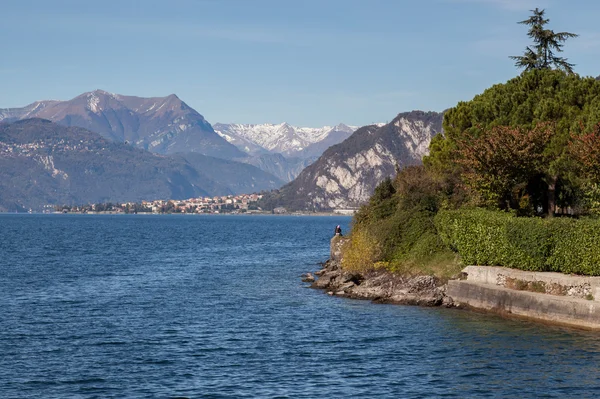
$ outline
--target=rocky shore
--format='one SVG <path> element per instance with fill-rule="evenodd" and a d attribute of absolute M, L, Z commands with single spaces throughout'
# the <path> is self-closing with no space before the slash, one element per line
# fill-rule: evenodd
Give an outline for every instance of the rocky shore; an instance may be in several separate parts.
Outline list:
<path fill-rule="evenodd" d="M 392 273 L 386 270 L 372 270 L 362 273 L 344 271 L 341 267 L 341 253 L 340 249 L 346 239 L 337 235 L 331 241 L 331 250 L 330 259 L 324 263 L 322 269 L 314 273 L 307 273 L 302 276 L 304 282 L 312 283 L 310 287 L 324 290 L 330 295 L 359 299 L 371 300 L 380 303 L 389 303 L 426 306 L 453 306 L 453 300 L 446 295 L 447 285 L 434 276 L 404 276 Z"/>
<path fill-rule="evenodd" d="M 392 273 L 384 269 L 374 269 L 361 273 L 346 271 L 341 268 L 341 248 L 347 239 L 339 235 L 332 238 L 330 259 L 322 265 L 322 269 L 302 276 L 304 282 L 310 283 L 311 288 L 321 289 L 331 295 L 357 299 L 365 299 L 380 303 L 389 303 L 409 305 L 454 307 L 484 311 L 513 317 L 522 318 L 579 328 L 600 330 L 600 277 L 579 276 L 548 272 L 534 272 L 491 266 L 466 266 L 459 276 L 446 282 L 432 276 L 409 276 Z"/>

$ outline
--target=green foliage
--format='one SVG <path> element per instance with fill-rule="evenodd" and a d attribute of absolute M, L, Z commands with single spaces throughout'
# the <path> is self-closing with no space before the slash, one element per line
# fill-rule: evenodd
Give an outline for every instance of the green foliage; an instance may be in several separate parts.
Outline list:
<path fill-rule="evenodd" d="M 375 189 L 370 201 L 374 205 L 382 202 L 387 199 L 391 198 L 396 191 L 393 185 L 390 177 L 386 177 Z"/>
<path fill-rule="evenodd" d="M 458 253 L 465 264 L 503 266 L 525 270 L 540 271 L 554 271 L 558 272 L 591 275 L 600 275 L 600 220 L 590 219 L 579 220 L 571 219 L 563 219 L 519 218 L 509 213 L 479 209 L 441 211 L 435 218 L 435 224 L 442 240 L 449 248 Z"/>
<path fill-rule="evenodd" d="M 580 205 L 588 212 L 586 213 L 597 216 L 600 215 L 600 184 L 588 182 L 581 187 Z"/>
<path fill-rule="evenodd" d="M 355 216 L 355 221 L 351 234 L 351 243 L 344 251 L 344 267 L 353 269 L 364 268 L 367 264 L 370 268 L 377 267 L 385 267 L 393 271 L 415 274 L 434 274 L 446 279 L 458 271 L 454 256 L 450 251 L 446 250 L 436 231 L 433 218 L 445 198 L 444 193 L 449 192 L 443 183 L 437 181 L 422 167 L 414 167 L 404 168 L 393 181 L 388 178 L 378 186 L 368 205 L 363 206 Z M 371 244 L 372 250 L 366 250 L 367 243 Z"/>
<path fill-rule="evenodd" d="M 506 219 L 502 213 L 495 213 L 481 209 L 476 209 L 469 211 L 452 211 L 440 212 L 435 219 L 436 226 L 444 243 L 450 248 L 458 252 L 464 264 L 491 265 L 505 265 L 509 262 L 506 258 L 510 249 L 506 235 L 504 234 Z"/>
<path fill-rule="evenodd" d="M 430 155 L 423 160 L 428 169 L 438 174 L 458 175 L 465 179 L 468 166 L 476 166 L 472 161 L 470 165 L 463 164 L 470 149 L 474 160 L 481 149 L 497 156 L 483 159 L 488 163 L 493 161 L 501 184 L 496 186 L 481 173 L 474 176 L 478 183 L 474 186 L 476 193 L 490 204 L 496 199 L 501 207 L 505 207 L 507 195 L 511 198 L 510 208 L 517 209 L 523 195 L 528 194 L 529 205 L 535 210 L 541 207 L 544 212 L 554 208 L 554 198 L 560 206 L 575 206 L 578 202 L 578 196 L 582 181 L 579 177 L 578 160 L 570 151 L 570 143 L 574 138 L 594 130 L 600 119 L 600 81 L 550 69 L 538 69 L 526 72 L 504 84 L 495 85 L 467 102 L 461 102 L 444 114 L 444 136 L 439 135 L 431 142 Z M 530 147 L 525 140 L 523 146 L 513 146 L 514 157 L 508 151 L 505 157 L 496 150 L 506 143 L 512 143 L 507 139 L 520 137 L 533 140 L 536 136 L 528 133 L 545 126 L 552 131 L 541 146 Z M 533 168 L 528 167 L 518 173 L 506 174 L 502 170 L 517 170 L 513 166 L 532 158 L 538 157 Z M 591 137 L 579 147 L 586 148 L 596 143 Z M 512 140 L 514 145 L 520 142 Z"/>
<path fill-rule="evenodd" d="M 385 219 L 393 214 L 397 204 L 397 198 L 393 197 L 396 192 L 391 179 L 389 177 L 385 179 L 375 188 L 374 193 L 370 200 L 370 217 L 375 220 Z"/>
<path fill-rule="evenodd" d="M 534 70 L 522 74 L 503 84 L 496 84 L 468 102 L 461 102 L 445 113 L 443 125 L 445 132 L 445 138 L 452 142 L 460 138 L 477 137 L 482 130 L 497 126 L 505 126 L 530 128 L 541 122 L 554 122 L 557 132 L 557 137 L 567 135 L 571 129 L 578 130 L 582 121 L 586 130 L 592 127 L 599 121 L 600 109 L 600 82 L 590 77 L 586 78 L 556 70 Z M 433 152 L 440 151 L 432 147 Z"/>
<path fill-rule="evenodd" d="M 553 246 L 551 254 L 548 260 L 550 270 L 576 274 L 593 275 L 600 275 L 600 221 L 595 219 L 584 219 L 580 220 L 562 220 L 553 222 Z"/>
<path fill-rule="evenodd" d="M 548 139 L 552 134 L 553 130 L 548 124 L 540 124 L 531 129 L 513 128 L 502 126 L 495 127 L 488 130 L 484 130 L 480 136 L 469 140 L 459 140 L 460 147 L 458 162 L 464 167 L 463 178 L 466 183 L 480 193 L 489 203 L 498 205 L 501 209 L 519 207 L 522 199 L 531 181 L 546 171 L 548 167 L 548 158 L 544 153 Z M 525 208 L 530 206 L 529 200 L 522 203 Z"/>

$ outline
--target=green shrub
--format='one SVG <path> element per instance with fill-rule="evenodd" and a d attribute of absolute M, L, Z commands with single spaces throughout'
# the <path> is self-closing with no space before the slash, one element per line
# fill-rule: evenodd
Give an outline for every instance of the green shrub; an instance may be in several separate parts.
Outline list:
<path fill-rule="evenodd" d="M 435 218 L 435 224 L 441 239 L 447 247 L 458 253 L 465 264 L 502 266 L 533 271 L 553 271 L 565 273 L 592 275 L 600 275 L 600 221 L 591 219 L 580 220 L 560 219 L 519 218 L 509 213 L 479 209 L 470 210 L 440 211 Z"/>
<path fill-rule="evenodd" d="M 590 275 L 600 275 L 600 221 L 592 219 L 583 219 L 581 220 L 554 220 L 550 223 L 553 232 L 552 247 L 552 251 L 547 261 L 551 270 L 567 273 Z"/>
<path fill-rule="evenodd" d="M 459 253 L 464 264 L 487 265 L 506 265 L 509 261 L 509 243 L 505 234 L 508 215 L 500 212 L 494 212 L 481 209 L 472 209 L 474 210 L 442 211 L 436 216 L 435 222 L 442 239 L 450 248 Z"/>
<path fill-rule="evenodd" d="M 351 234 L 351 243 L 344 248 L 342 265 L 345 269 L 361 271 L 373 267 L 379 268 L 383 267 L 391 271 L 408 274 L 436 275 L 441 278 L 446 278 L 458 272 L 460 267 L 455 254 L 447 249 L 437 233 L 433 220 L 443 197 L 440 193 L 443 185 L 430 176 L 421 166 L 403 168 L 393 181 L 389 179 L 384 180 L 376 189 L 368 204 L 360 208 L 355 216 Z"/>
<path fill-rule="evenodd" d="M 510 217 L 507 221 L 506 230 L 505 234 L 508 242 L 508 249 L 509 253 L 506 259 L 506 266 L 523 270 L 538 271 L 543 271 L 548 270 L 547 261 L 551 248 L 551 231 L 547 228 L 547 224 L 545 220 L 538 218 L 524 218 Z"/>
<path fill-rule="evenodd" d="M 428 234 L 435 234 L 435 227 L 433 223 L 433 215 L 427 211 L 414 208 L 409 210 L 398 209 L 392 216 L 375 224 L 370 225 L 369 228 L 375 238 L 381 245 L 381 252 L 382 260 L 388 261 L 394 258 L 399 258 L 399 255 L 408 253 Z"/>

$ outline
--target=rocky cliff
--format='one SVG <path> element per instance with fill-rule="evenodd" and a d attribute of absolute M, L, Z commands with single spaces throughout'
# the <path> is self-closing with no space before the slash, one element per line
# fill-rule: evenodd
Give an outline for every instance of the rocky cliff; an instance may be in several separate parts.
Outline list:
<path fill-rule="evenodd" d="M 373 125 L 360 128 L 342 143 L 331 147 L 314 163 L 307 167 L 295 180 L 264 198 L 263 206 L 267 208 L 282 206 L 292 210 L 328 210 L 339 208 L 358 207 L 369 199 L 377 185 L 385 178 L 395 174 L 396 168 L 412 165 L 421 164 L 423 156 L 428 154 L 428 148 L 432 137 L 442 131 L 443 113 L 413 111 L 400 114 L 389 124 L 382 126 Z"/>

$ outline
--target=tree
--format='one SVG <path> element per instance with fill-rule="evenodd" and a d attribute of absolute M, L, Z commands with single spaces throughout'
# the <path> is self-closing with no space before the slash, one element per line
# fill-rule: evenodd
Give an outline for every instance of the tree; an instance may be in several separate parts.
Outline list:
<path fill-rule="evenodd" d="M 578 163 L 581 168 L 578 172 L 581 175 L 589 179 L 596 184 L 600 183 L 600 122 L 591 131 L 583 133 L 584 134 L 573 132 L 572 135 L 572 139 L 568 149 L 569 153 Z"/>
<path fill-rule="evenodd" d="M 485 130 L 475 139 L 467 140 L 463 139 L 459 143 L 459 156 L 458 163 L 464 166 L 463 177 L 467 184 L 480 194 L 483 198 L 496 204 L 501 209 L 528 207 L 532 205 L 544 208 L 544 204 L 533 203 L 529 200 L 524 202 L 522 198 L 531 198 L 535 193 L 529 192 L 532 185 L 539 178 L 547 175 L 549 162 L 545 150 L 553 131 L 550 123 L 537 124 L 533 129 L 515 128 L 504 126 L 498 126 Z M 553 208 L 553 203 L 548 206 Z"/>
<path fill-rule="evenodd" d="M 383 219 L 393 213 L 396 206 L 396 199 L 394 195 L 396 191 L 391 178 L 387 177 L 380 183 L 376 187 L 369 203 L 371 208 L 372 208 L 371 217 L 375 219 Z"/>
<path fill-rule="evenodd" d="M 553 69 L 535 69 L 527 71 L 503 84 L 497 84 L 476 96 L 471 101 L 461 102 L 444 113 L 444 134 L 435 136 L 430 146 L 430 155 L 423 160 L 429 170 L 434 170 L 443 175 L 461 176 L 465 167 L 459 160 L 461 156 L 461 149 L 494 127 L 505 126 L 527 130 L 534 129 L 539 123 L 550 122 L 552 126 L 552 133 L 548 139 L 544 149 L 544 155 L 548 162 L 544 177 L 537 182 L 535 202 L 542 205 L 551 216 L 555 199 L 558 206 L 564 207 L 573 206 L 575 199 L 574 194 L 578 185 L 577 176 L 573 168 L 573 157 L 567 150 L 571 137 L 571 132 L 577 131 L 582 133 L 591 132 L 600 120 L 600 81 Z"/>
<path fill-rule="evenodd" d="M 562 52 L 563 44 L 567 39 L 577 37 L 577 34 L 566 32 L 561 32 L 555 33 L 553 30 L 545 29 L 545 25 L 551 20 L 544 18 L 545 10 L 536 9 L 530 11 L 533 13 L 531 17 L 518 23 L 530 26 L 528 36 L 533 40 L 534 44 L 533 48 L 527 46 L 522 56 L 511 56 L 510 58 L 515 60 L 515 65 L 519 68 L 525 68 L 526 71 L 536 69 L 551 69 L 552 66 L 569 73 L 573 73 L 573 68 L 574 64 L 569 63 L 566 58 L 557 56 L 555 52 Z"/>

